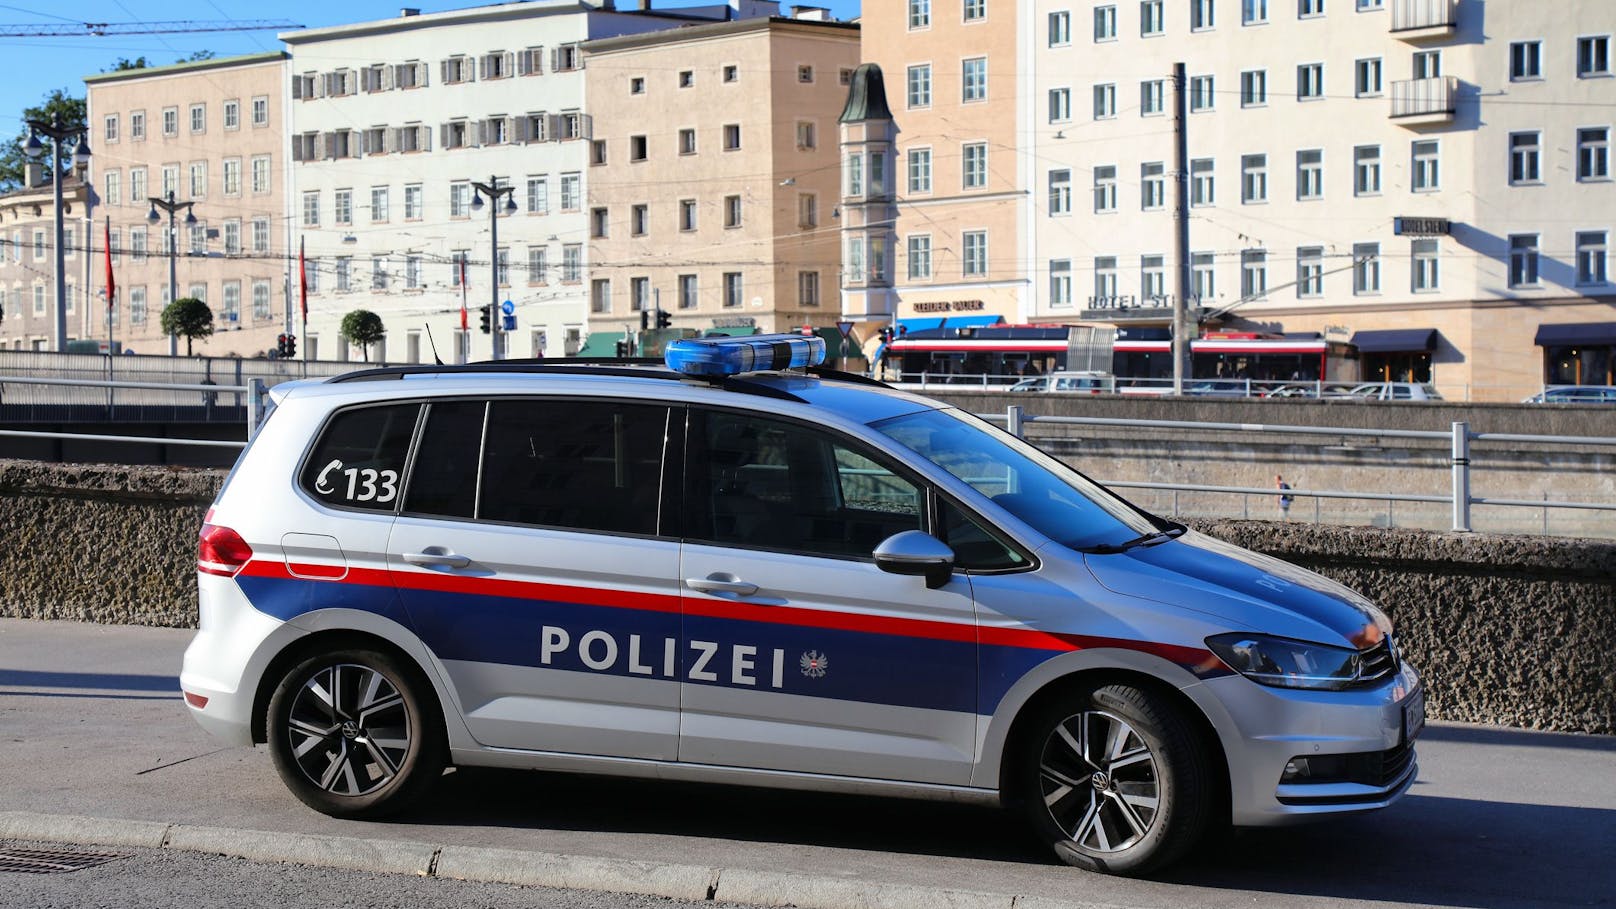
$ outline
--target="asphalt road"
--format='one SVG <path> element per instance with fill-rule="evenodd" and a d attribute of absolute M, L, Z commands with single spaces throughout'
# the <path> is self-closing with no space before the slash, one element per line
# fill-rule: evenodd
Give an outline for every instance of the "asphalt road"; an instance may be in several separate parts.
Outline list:
<path fill-rule="evenodd" d="M 499 848 L 718 867 L 787 871 L 861 885 L 911 885 L 1141 907 L 1334 907 L 1376 902 L 1450 907 L 1611 906 L 1616 897 L 1616 739 L 1433 723 L 1420 742 L 1421 779 L 1408 797 L 1384 812 L 1311 826 L 1246 832 L 1221 839 L 1159 881 L 1131 881 L 1086 874 L 1055 864 L 1013 820 L 993 810 L 931 803 L 500 771 L 457 771 L 414 813 L 390 824 L 339 821 L 311 812 L 282 788 L 263 749 L 220 748 L 184 714 L 175 678 L 188 631 L 0 620 L 0 811 L 21 811 Z M 10 904 L 0 882 L 0 906 Z"/>

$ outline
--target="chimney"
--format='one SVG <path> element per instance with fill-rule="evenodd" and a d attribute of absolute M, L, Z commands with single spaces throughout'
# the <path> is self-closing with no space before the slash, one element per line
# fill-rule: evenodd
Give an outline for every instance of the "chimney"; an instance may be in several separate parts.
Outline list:
<path fill-rule="evenodd" d="M 400 13 L 400 18 L 405 18 L 418 16 L 421 12 L 420 8 L 401 8 Z"/>
<path fill-rule="evenodd" d="M 24 183 L 26 189 L 40 186 L 44 184 L 44 167 L 41 162 L 29 160 L 25 162 L 24 173 Z"/>

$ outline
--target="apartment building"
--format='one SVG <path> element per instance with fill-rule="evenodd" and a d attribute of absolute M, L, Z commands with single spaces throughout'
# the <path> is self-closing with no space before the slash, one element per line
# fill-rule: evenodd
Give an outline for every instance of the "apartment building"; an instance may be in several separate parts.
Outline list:
<path fill-rule="evenodd" d="M 1173 63 L 1186 66 L 1191 309 L 1203 331 L 1320 336 L 1350 344 L 1365 378 L 1434 381 L 1449 396 L 1516 401 L 1545 382 L 1611 382 L 1616 293 L 1605 265 L 1616 204 L 1608 153 L 1615 91 L 1610 54 L 1616 6 L 1601 0 L 1564 0 L 1552 10 L 1522 0 L 1130 0 L 1075 5 L 1068 0 L 1039 0 L 1021 7 L 1036 37 L 1029 51 L 1036 125 L 1027 137 L 1033 211 L 1026 271 L 1038 279 L 1029 321 L 1101 320 L 1128 326 L 1166 328 L 1176 292 Z"/>
<path fill-rule="evenodd" d="M 843 205 L 858 212 L 845 241 L 843 295 L 848 317 L 862 323 L 880 323 L 895 318 L 926 325 L 946 316 L 952 324 L 996 321 L 1025 322 L 1036 305 L 1023 257 L 1029 201 L 1030 164 L 1020 140 L 1029 134 L 1028 63 L 1023 37 L 1028 11 L 1013 0 L 895 0 L 863 4 L 861 60 L 879 68 L 884 89 L 874 93 L 868 80 L 859 87 L 860 102 L 844 112 Z M 890 109 L 894 126 L 884 126 L 878 114 Z"/>
<path fill-rule="evenodd" d="M 0 196 L 0 349 L 25 350 L 55 350 L 55 268 L 56 254 L 53 187 L 43 180 L 39 165 L 30 165 L 24 187 Z M 68 337 L 72 339 L 105 337 L 105 330 L 87 329 L 87 322 L 105 310 L 80 291 L 88 285 L 85 269 L 92 259 L 85 251 L 86 224 L 85 213 L 86 186 L 78 178 L 68 177 L 63 180 L 64 250 Z"/>
<path fill-rule="evenodd" d="M 86 76 L 87 114 L 92 153 L 90 172 L 98 197 L 92 235 L 100 249 L 109 219 L 115 284 L 113 335 L 126 350 L 148 354 L 173 353 L 177 346 L 160 328 L 161 311 L 170 301 L 171 250 L 176 296 L 202 299 L 213 311 L 215 335 L 192 345 L 198 356 L 257 356 L 275 349 L 277 334 L 287 330 L 289 309 L 284 105 L 286 54 L 274 52 Z M 105 300 L 105 265 L 89 269 L 94 291 Z M 170 217 L 152 199 L 178 203 L 170 235 Z M 86 325 L 85 337 L 105 337 L 104 327 Z"/>
<path fill-rule="evenodd" d="M 361 352 L 338 337 L 341 318 L 355 308 L 378 312 L 389 332 L 369 357 L 407 362 L 487 359 L 498 336 L 504 357 L 565 356 L 579 351 L 588 333 L 588 158 L 599 120 L 586 104 L 583 44 L 592 39 L 775 13 L 779 5 L 748 0 L 669 11 L 652 10 L 648 0 L 621 9 L 610 0 L 535 0 L 423 15 L 411 8 L 391 19 L 281 34 L 290 47 L 291 195 L 296 245 L 306 249 L 308 328 L 301 353 L 325 359 L 357 359 Z M 495 301 L 512 306 L 515 327 L 492 336 L 479 333 L 479 308 Z M 471 310 L 462 332 L 462 302 Z M 476 185 L 500 192 L 496 201 Z"/>
<path fill-rule="evenodd" d="M 585 45 L 587 95 L 595 120 L 590 146 L 588 213 L 590 277 L 589 322 L 599 341 L 590 351 L 611 354 L 611 342 L 640 327 L 642 313 L 661 309 L 670 327 L 749 333 L 832 327 L 840 311 L 835 293 L 840 263 L 836 125 L 859 56 L 858 26 L 829 19 L 823 10 L 799 8 L 794 18 L 766 17 L 598 40 Z"/>

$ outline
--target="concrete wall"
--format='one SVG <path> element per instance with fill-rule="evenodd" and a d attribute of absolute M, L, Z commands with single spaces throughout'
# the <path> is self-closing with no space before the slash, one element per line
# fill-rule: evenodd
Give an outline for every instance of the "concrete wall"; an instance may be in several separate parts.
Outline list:
<path fill-rule="evenodd" d="M 1434 718 L 1608 734 L 1616 728 L 1616 542 L 1449 534 L 1258 522 L 1213 522 L 1201 526 L 1215 536 L 1304 565 L 1352 586 L 1384 605 L 1397 624 L 1404 650 L 1426 674 Z M 188 627 L 196 622 L 195 533 L 223 472 L 137 467 L 99 467 L 0 460 L 0 616 Z"/>

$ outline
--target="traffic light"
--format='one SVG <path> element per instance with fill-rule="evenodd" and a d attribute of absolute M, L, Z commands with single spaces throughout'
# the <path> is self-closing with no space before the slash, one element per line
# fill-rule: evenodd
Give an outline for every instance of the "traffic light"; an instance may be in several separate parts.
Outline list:
<path fill-rule="evenodd" d="M 615 342 L 616 357 L 621 358 L 625 358 L 629 356 L 628 347 L 628 342 L 624 340 L 619 340 Z"/>
<path fill-rule="evenodd" d="M 491 334 L 491 324 L 493 312 L 493 304 L 485 304 L 479 309 L 480 329 L 481 333 L 486 334 Z"/>
<path fill-rule="evenodd" d="M 649 311 L 641 310 L 639 314 L 640 322 L 640 329 L 642 332 L 647 330 L 649 326 Z"/>
<path fill-rule="evenodd" d="M 285 340 L 285 346 L 282 354 L 283 358 L 290 358 L 295 357 L 297 338 L 295 334 L 288 334 L 284 336 Z"/>
<path fill-rule="evenodd" d="M 287 335 L 284 333 L 277 335 L 275 351 L 277 357 L 282 358 L 287 357 Z"/>
<path fill-rule="evenodd" d="M 656 312 L 656 327 L 659 329 L 665 329 L 671 327 L 671 314 L 666 311 L 658 309 Z"/>

